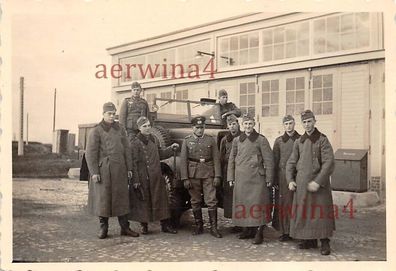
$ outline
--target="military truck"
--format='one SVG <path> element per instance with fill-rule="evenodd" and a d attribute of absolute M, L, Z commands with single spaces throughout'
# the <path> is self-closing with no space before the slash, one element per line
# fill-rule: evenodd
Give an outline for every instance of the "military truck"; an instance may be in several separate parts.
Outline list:
<path fill-rule="evenodd" d="M 184 138 L 192 133 L 191 119 L 198 115 L 206 117 L 205 134 L 212 136 L 216 141 L 219 148 L 221 138 L 228 132 L 223 127 L 220 110 L 220 105 L 213 99 L 203 98 L 199 101 L 181 100 L 173 99 L 155 98 L 150 111 L 150 117 L 153 125 L 152 132 L 161 148 L 167 147 L 173 143 L 177 143 L 181 146 Z M 161 169 L 166 182 L 170 202 L 173 226 L 178 227 L 182 213 L 191 207 L 190 202 L 190 197 L 188 191 L 184 188 L 183 183 L 180 178 L 180 148 L 179 151 L 174 153 L 174 157 L 161 161 Z M 219 207 L 222 207 L 222 191 L 218 188 L 218 193 Z"/>

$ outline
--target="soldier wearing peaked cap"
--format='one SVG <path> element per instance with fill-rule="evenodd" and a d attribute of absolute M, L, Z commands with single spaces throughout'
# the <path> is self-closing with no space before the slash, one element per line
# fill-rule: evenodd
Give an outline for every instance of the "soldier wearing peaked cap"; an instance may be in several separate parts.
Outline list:
<path fill-rule="evenodd" d="M 272 226 L 283 234 L 278 238 L 282 242 L 290 240 L 292 239 L 289 235 L 290 223 L 290 215 L 287 210 L 292 207 L 294 193 L 288 189 L 288 184 L 286 180 L 286 164 L 291 154 L 295 140 L 299 138 L 300 134 L 295 129 L 295 121 L 292 115 L 287 115 L 283 117 L 282 121 L 284 129 L 284 134 L 276 139 L 273 147 L 274 159 L 274 167 L 275 165 L 274 174 L 275 198 L 275 205 Z"/>
<path fill-rule="evenodd" d="M 214 138 L 204 134 L 205 124 L 205 117 L 199 116 L 191 119 L 193 133 L 184 139 L 181 150 L 181 158 L 180 167 L 181 179 L 184 183 L 185 188 L 189 191 L 194 216 L 195 224 L 193 235 L 203 234 L 202 201 L 201 193 L 203 193 L 205 202 L 208 207 L 209 218 L 211 227 L 210 232 L 214 237 L 221 238 L 222 236 L 217 228 L 217 208 L 216 189 L 220 184 L 221 170 L 218 149 Z"/>
<path fill-rule="evenodd" d="M 108 229 L 108 221 L 109 217 L 118 216 L 119 223 L 121 227 L 121 235 L 126 235 L 136 237 L 140 235 L 130 229 L 127 215 L 129 212 L 128 177 L 132 177 L 131 154 L 128 141 L 126 135 L 125 129 L 114 121 L 116 110 L 114 103 L 105 103 L 103 106 L 103 120 L 90 131 L 87 141 L 86 159 L 91 178 L 89 182 L 88 204 L 88 208 L 91 214 L 99 217 L 100 229 L 98 237 L 102 239 L 107 237 Z"/>
<path fill-rule="evenodd" d="M 335 225 L 332 195 L 330 183 L 330 177 L 334 168 L 334 155 L 332 147 L 327 137 L 315 128 L 316 120 L 313 112 L 309 110 L 305 110 L 301 115 L 301 119 L 305 132 L 301 137 L 295 140 L 292 152 L 286 166 L 286 177 L 288 184 L 290 190 L 294 191 L 293 206 L 292 212 L 295 214 L 295 218 L 291 220 L 290 227 L 290 236 L 302 240 L 299 246 L 300 249 L 317 248 L 317 239 L 321 240 L 321 255 L 330 255 L 330 248 L 329 239 L 335 229 Z"/>
<path fill-rule="evenodd" d="M 146 100 L 140 97 L 141 92 L 142 90 L 141 85 L 137 82 L 133 82 L 131 86 L 131 97 L 127 98 L 122 102 L 119 114 L 119 123 L 122 124 L 127 131 L 129 139 L 133 140 L 135 136 L 139 133 L 137 122 L 138 118 L 142 116 L 149 117 L 149 108 L 148 104 Z"/>
<path fill-rule="evenodd" d="M 218 96 L 219 102 L 223 128 L 227 128 L 227 121 L 226 123 L 227 116 L 231 115 L 235 115 L 236 117 L 240 117 L 241 115 L 241 111 L 234 103 L 230 102 L 228 102 L 228 94 L 226 90 L 225 89 L 221 89 L 220 91 L 219 89 Z"/>

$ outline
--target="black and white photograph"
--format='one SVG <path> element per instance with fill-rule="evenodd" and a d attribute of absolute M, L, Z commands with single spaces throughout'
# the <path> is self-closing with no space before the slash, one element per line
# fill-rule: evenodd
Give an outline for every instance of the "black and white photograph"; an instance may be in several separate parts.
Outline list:
<path fill-rule="evenodd" d="M 392 195 L 396 173 L 393 164 L 396 109 L 395 59 L 396 1 L 378 0 L 337 1 L 317 0 L 296 1 L 220 0 L 117 1 L 113 0 L 17 0 L 1 2 L 1 151 L 1 270 L 40 270 L 44 268 L 67 270 L 172 270 L 176 269 L 223 270 L 277 268 L 296 270 L 372 269 L 391 270 L 394 265 L 394 217 L 395 203 Z"/>

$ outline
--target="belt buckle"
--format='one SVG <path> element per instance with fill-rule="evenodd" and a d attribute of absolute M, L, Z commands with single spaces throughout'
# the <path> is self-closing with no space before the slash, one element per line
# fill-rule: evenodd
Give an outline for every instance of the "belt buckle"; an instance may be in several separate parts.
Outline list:
<path fill-rule="evenodd" d="M 205 159 L 201 158 L 199 159 L 200 163 L 206 162 L 205 161 Z"/>

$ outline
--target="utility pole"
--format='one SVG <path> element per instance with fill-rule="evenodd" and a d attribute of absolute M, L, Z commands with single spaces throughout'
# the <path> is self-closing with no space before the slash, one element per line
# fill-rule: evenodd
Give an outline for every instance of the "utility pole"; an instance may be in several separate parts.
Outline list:
<path fill-rule="evenodd" d="M 54 106 L 53 121 L 53 133 L 55 130 L 55 126 L 56 110 L 56 89 L 55 87 L 54 94 Z"/>
<path fill-rule="evenodd" d="M 18 139 L 18 156 L 23 156 L 24 154 L 24 147 L 23 136 L 24 118 L 24 77 L 20 77 L 20 129 Z"/>

